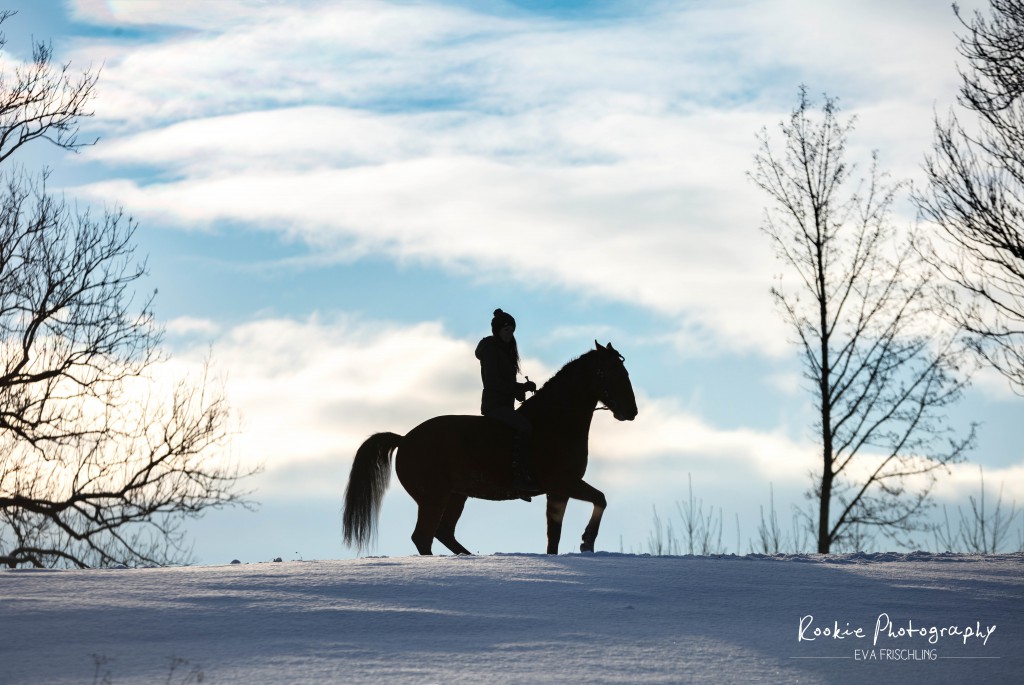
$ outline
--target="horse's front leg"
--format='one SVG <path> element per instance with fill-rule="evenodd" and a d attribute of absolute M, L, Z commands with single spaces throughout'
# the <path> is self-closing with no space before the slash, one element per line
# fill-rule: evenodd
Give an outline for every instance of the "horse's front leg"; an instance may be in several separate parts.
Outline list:
<path fill-rule="evenodd" d="M 593 552 L 601 521 L 607 502 L 604 494 L 581 479 L 568 490 L 569 497 L 592 503 L 593 507 L 592 515 L 585 529 L 582 537 L 581 552 Z"/>
<path fill-rule="evenodd" d="M 568 501 L 568 497 L 557 495 L 547 494 L 547 554 L 557 554 L 562 528 L 562 524 Z"/>

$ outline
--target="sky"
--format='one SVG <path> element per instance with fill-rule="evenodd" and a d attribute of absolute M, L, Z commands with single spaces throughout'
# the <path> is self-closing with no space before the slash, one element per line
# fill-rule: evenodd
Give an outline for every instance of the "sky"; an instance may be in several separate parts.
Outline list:
<path fill-rule="evenodd" d="M 38 144 L 20 154 L 19 164 L 53 167 L 50 184 L 83 206 L 122 207 L 139 222 L 138 239 L 174 368 L 193 374 L 208 355 L 239 417 L 234 447 L 243 463 L 265 469 L 247 482 L 258 509 L 212 512 L 189 525 L 197 560 L 351 557 L 340 541 L 340 502 L 352 456 L 364 437 L 383 430 L 404 433 L 433 415 L 479 411 L 479 369 L 472 352 L 498 306 L 515 315 L 524 373 L 538 383 L 599 340 L 623 351 L 641 412 L 629 425 L 598 413 L 591 436 L 588 480 L 610 500 L 597 548 L 638 552 L 645 547 L 655 511 L 670 520 L 690 494 L 723 523 L 722 546 L 745 553 L 770 500 L 787 524 L 817 464 L 812 405 L 790 336 L 768 293 L 780 266 L 760 228 L 767 198 L 748 180 L 759 130 L 779 123 L 795 105 L 799 85 L 839 98 L 844 113 L 858 117 L 848 152 L 863 168 L 875 148 L 890 174 L 919 183 L 936 113 L 944 114 L 956 98 L 956 18 L 948 4 L 912 0 L 847 2 L 308 2 L 96 0 L 9 2 L 20 13 L 4 24 L 11 59 L 26 59 L 32 37 L 51 40 L 58 59 L 102 71 L 92 116 L 82 133 L 99 141 L 74 156 Z M 939 483 L 935 501 L 963 507 L 979 491 L 979 464 L 992 493 L 1024 504 L 1024 452 L 1018 428 L 1024 406 L 1000 377 L 984 372 L 948 418 L 955 427 L 982 421 L 976 450 Z M 475 552 L 544 550 L 544 501 L 529 503 L 470 502 L 460 525 L 460 540 Z M 395 480 L 384 505 L 377 554 L 410 554 L 414 506 Z M 589 515 L 588 504 L 570 503 L 563 541 L 572 541 Z"/>

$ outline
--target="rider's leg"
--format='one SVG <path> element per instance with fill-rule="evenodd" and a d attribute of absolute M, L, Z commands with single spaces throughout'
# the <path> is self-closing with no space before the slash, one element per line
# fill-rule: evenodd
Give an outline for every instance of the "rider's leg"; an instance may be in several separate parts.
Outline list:
<path fill-rule="evenodd" d="M 526 417 L 509 408 L 501 407 L 486 414 L 498 419 L 514 428 L 516 432 L 513 438 L 512 447 L 513 487 L 519 491 L 538 493 L 539 488 L 529 475 L 530 457 L 530 441 L 532 434 L 532 426 Z"/>
<path fill-rule="evenodd" d="M 539 488 L 530 475 L 530 433 L 525 431 L 517 431 L 512 444 L 513 459 L 512 463 L 513 471 L 513 487 L 524 492 L 539 492 Z"/>

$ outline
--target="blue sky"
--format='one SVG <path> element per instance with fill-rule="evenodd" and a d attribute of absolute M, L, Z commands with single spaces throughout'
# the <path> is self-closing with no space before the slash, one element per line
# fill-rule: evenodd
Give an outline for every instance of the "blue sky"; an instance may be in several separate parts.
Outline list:
<path fill-rule="evenodd" d="M 30 35 L 52 38 L 58 56 L 80 67 L 104 65 L 93 117 L 83 127 L 100 142 L 75 157 L 36 147 L 19 161 L 54 166 L 52 184 L 83 204 L 121 205 L 140 222 L 140 251 L 149 254 L 150 278 L 176 369 L 193 370 L 209 350 L 242 422 L 235 448 L 244 462 L 266 466 L 252 482 L 259 511 L 214 512 L 190 526 L 200 562 L 352 556 L 340 543 L 338 513 L 352 453 L 367 434 L 387 430 L 403 433 L 433 414 L 476 412 L 480 391 L 474 348 L 497 306 L 516 315 L 525 372 L 538 382 L 600 338 L 623 350 L 640 400 L 640 418 L 627 426 L 599 414 L 592 436 L 589 480 L 610 499 L 598 548 L 643 550 L 654 508 L 670 516 L 692 477 L 695 495 L 724 513 L 723 544 L 746 553 L 771 484 L 782 520 L 801 499 L 815 461 L 810 396 L 801 390 L 800 365 L 767 292 L 779 267 L 759 229 L 765 199 L 746 178 L 761 126 L 774 127 L 794 105 L 798 84 L 836 96 L 858 120 L 850 155 L 863 163 L 876 147 L 887 171 L 918 182 L 935 110 L 945 111 L 956 95 L 955 18 L 946 3 L 886 0 L 859 2 L 315 2 L 79 0 L 8 3 L 21 12 L 5 25 L 11 57 L 25 58 Z M 977 463 L 986 466 L 986 480 L 1024 502 L 1024 449 L 1015 437 L 1023 406 L 1000 379 L 983 373 L 951 421 L 985 421 L 973 460 L 942 481 L 938 501 L 962 505 L 977 488 Z M 543 502 L 469 504 L 459 537 L 474 552 L 544 550 Z M 395 481 L 384 506 L 378 554 L 411 554 L 412 503 Z M 564 540 L 574 541 L 590 511 L 571 503 Z"/>

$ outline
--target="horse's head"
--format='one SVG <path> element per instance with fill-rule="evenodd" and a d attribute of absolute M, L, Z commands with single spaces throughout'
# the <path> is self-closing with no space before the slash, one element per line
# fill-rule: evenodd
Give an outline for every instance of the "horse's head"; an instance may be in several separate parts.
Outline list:
<path fill-rule="evenodd" d="M 599 399 L 613 414 L 616 419 L 622 421 L 632 421 L 638 413 L 634 392 L 621 354 L 609 343 L 605 347 L 595 341 L 596 350 L 593 380 L 595 391 Z"/>

